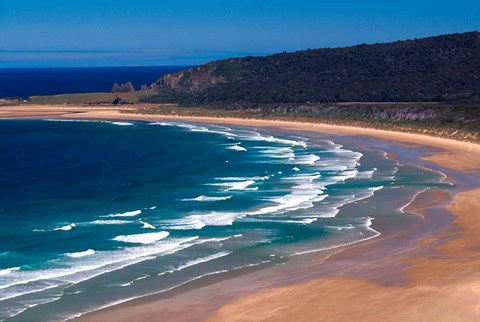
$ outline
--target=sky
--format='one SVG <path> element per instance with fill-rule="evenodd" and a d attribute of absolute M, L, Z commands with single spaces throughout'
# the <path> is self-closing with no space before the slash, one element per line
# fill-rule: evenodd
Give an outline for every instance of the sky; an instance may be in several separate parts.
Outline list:
<path fill-rule="evenodd" d="M 0 67 L 135 66 L 166 65 L 195 65 L 222 58 L 252 55 L 265 55 L 278 52 L 315 48 L 347 46 L 363 43 L 373 43 L 425 37 L 442 34 L 480 30 L 480 0 L 423 0 L 381 0 L 298 0 L 294 1 L 280 0 L 147 0 L 0 0 Z"/>

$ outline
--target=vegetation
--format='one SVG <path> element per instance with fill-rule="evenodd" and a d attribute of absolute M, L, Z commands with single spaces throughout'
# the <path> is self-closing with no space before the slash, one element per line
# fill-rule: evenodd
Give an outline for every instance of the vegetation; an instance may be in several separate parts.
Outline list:
<path fill-rule="evenodd" d="M 480 143 L 480 109 L 475 105 L 438 103 L 434 104 L 430 103 L 415 104 L 404 103 L 326 103 L 325 104 L 313 105 L 271 104 L 245 108 L 236 108 L 226 109 L 222 106 L 184 107 L 176 105 L 163 105 L 145 104 L 135 105 L 133 109 L 126 112 L 130 113 L 211 117 L 230 117 L 250 119 L 286 120 L 300 122 L 338 124 L 336 125 L 347 125 L 424 134 L 465 141 Z"/>
<path fill-rule="evenodd" d="M 152 85 L 159 95 L 146 98 L 144 102 L 175 102 L 187 105 L 222 104 L 226 106 L 231 103 L 255 103 L 259 104 L 286 103 L 361 102 L 459 102 L 480 103 L 480 32 L 470 32 L 382 44 L 353 46 L 344 48 L 307 50 L 293 53 L 284 53 L 263 57 L 249 57 L 216 61 L 173 74 L 165 75 Z"/>
<path fill-rule="evenodd" d="M 36 104 L 113 104 L 115 100 L 119 104 L 138 103 L 142 99 L 156 94 L 157 93 L 151 90 L 147 90 L 145 91 L 140 91 L 120 93 L 91 93 L 71 94 L 67 94 L 47 96 L 31 96 L 29 99 L 30 102 Z"/>
<path fill-rule="evenodd" d="M 0 98 L 0 106 L 5 106 L 18 105 L 22 103 L 24 101 L 20 98 L 14 97 L 3 97 L 5 98 Z"/>

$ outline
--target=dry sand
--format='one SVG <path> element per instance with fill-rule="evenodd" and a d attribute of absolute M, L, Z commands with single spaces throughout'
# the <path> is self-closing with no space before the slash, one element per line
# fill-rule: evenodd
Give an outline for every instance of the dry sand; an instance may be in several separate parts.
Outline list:
<path fill-rule="evenodd" d="M 178 298 L 160 301 L 150 300 L 141 303 L 125 304 L 84 316 L 84 320 L 98 321 L 102 320 L 119 321 L 156 321 L 201 320 L 213 314 L 199 308 L 203 301 L 194 298 L 203 296 L 224 306 L 208 321 L 480 321 L 480 188 L 456 194 L 448 208 L 455 216 L 454 224 L 445 232 L 422 241 L 415 246 L 417 256 L 405 255 L 402 261 L 407 267 L 402 271 L 408 281 L 399 285 L 376 282 L 339 273 L 322 278 L 286 286 L 262 289 L 251 294 L 246 286 L 234 296 L 229 292 L 223 291 L 228 295 L 221 300 L 210 294 L 222 288 L 224 281 L 211 287 L 209 293 L 200 288 Z M 175 117 L 123 114 L 111 108 L 86 108 L 30 106 L 5 108 L 0 109 L 0 118 L 49 117 L 124 120 L 163 120 L 170 119 L 260 127 L 264 126 L 303 131 L 307 130 L 344 135 L 363 135 L 436 149 L 423 158 L 442 167 L 469 173 L 477 178 L 480 167 L 480 145 L 420 135 L 354 127 L 275 121 L 189 117 Z M 411 209 L 421 213 L 449 197 L 445 192 L 438 192 L 434 198 L 412 205 Z M 382 275 L 382 260 L 376 262 L 375 274 Z M 182 310 L 191 312 L 177 319 L 178 315 Z M 340 256 L 334 256 L 327 262 L 335 262 Z M 371 244 L 383 244 L 375 239 Z M 368 242 L 359 249 L 370 247 Z"/>
<path fill-rule="evenodd" d="M 385 286 L 363 280 L 339 276 L 316 280 L 303 284 L 264 290 L 241 299 L 223 307 L 215 317 L 209 319 L 210 322 L 229 321 L 439 321 L 480 321 L 480 258 L 478 249 L 480 238 L 480 189 L 475 189 L 455 196 L 450 209 L 456 216 L 455 222 L 462 231 L 461 237 L 441 245 L 440 250 L 448 250 L 448 254 L 439 254 L 435 257 L 428 257 L 412 260 L 412 267 L 406 270 L 411 279 L 408 285 L 399 287 Z"/>

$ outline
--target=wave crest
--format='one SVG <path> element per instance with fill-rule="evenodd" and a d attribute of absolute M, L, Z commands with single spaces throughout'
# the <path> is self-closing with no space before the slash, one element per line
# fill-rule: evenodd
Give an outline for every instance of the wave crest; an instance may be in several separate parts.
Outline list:
<path fill-rule="evenodd" d="M 113 238 L 112 240 L 118 241 L 126 243 L 148 244 L 151 244 L 163 239 L 169 236 L 169 232 L 163 231 L 160 232 L 152 233 L 137 234 L 127 235 L 121 235 Z"/>
<path fill-rule="evenodd" d="M 65 254 L 65 256 L 72 258 L 79 258 L 92 255 L 96 253 L 95 252 L 93 249 L 88 249 L 88 250 L 80 252 L 68 253 Z"/>

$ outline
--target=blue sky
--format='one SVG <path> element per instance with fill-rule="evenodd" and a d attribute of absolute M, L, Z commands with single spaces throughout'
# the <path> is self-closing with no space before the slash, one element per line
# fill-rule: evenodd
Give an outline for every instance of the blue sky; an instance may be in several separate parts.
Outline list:
<path fill-rule="evenodd" d="M 83 66 L 154 65 L 197 64 L 220 58 L 250 55 L 262 55 L 276 52 L 291 51 L 309 48 L 332 47 L 416 38 L 447 33 L 480 30 L 480 0 L 437 1 L 341 0 L 294 1 L 276 0 L 202 0 L 136 1 L 110 0 L 0 0 L 0 67 Z"/>

